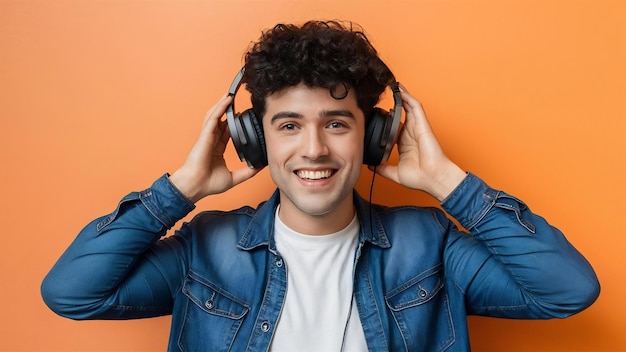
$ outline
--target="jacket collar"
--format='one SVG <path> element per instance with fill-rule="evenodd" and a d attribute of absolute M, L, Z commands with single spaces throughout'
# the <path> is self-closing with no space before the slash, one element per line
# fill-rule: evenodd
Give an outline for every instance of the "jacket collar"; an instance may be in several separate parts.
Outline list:
<path fill-rule="evenodd" d="M 280 202 L 279 192 L 277 189 L 268 200 L 260 204 L 243 234 L 241 235 L 238 247 L 244 250 L 251 250 L 261 246 L 267 246 L 272 253 L 276 253 L 276 247 L 274 239 L 274 218 L 277 206 Z M 369 242 L 381 248 L 389 248 L 391 245 L 386 234 L 380 218 L 377 205 L 372 205 L 361 197 L 356 191 L 353 191 L 353 197 L 356 211 L 360 226 L 359 243 Z"/>

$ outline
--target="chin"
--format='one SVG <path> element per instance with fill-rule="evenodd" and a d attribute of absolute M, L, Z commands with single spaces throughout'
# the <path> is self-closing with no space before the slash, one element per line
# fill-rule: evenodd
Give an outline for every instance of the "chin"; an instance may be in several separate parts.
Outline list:
<path fill-rule="evenodd" d="M 296 207 L 303 213 L 309 216 L 318 217 L 326 215 L 332 213 L 335 208 L 336 210 L 336 205 L 328 204 L 320 204 L 319 202 L 311 205 L 311 202 L 306 202 L 307 204 L 300 203 L 296 203 Z"/>
<path fill-rule="evenodd" d="M 294 204 L 301 212 L 310 216 L 315 216 L 317 217 L 331 214 L 341 209 L 344 204 L 348 201 L 352 205 L 352 192 L 340 195 L 338 194 L 333 195 L 325 193 L 326 194 L 311 194 L 293 199 L 295 201 Z"/>

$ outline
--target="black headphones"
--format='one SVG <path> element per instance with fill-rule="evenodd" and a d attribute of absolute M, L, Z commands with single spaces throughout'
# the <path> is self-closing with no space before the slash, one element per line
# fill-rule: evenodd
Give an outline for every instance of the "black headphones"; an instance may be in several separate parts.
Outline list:
<path fill-rule="evenodd" d="M 259 168 L 267 165 L 267 155 L 263 131 L 261 122 L 256 116 L 253 109 L 248 109 L 241 113 L 234 113 L 234 98 L 240 86 L 246 68 L 242 68 L 234 79 L 229 89 L 228 94 L 233 97 L 233 102 L 227 108 L 226 112 L 228 125 L 233 143 L 240 159 L 247 162 L 250 167 Z M 402 113 L 402 101 L 398 84 L 395 80 L 389 87 L 393 93 L 394 103 L 393 109 L 388 112 L 378 107 L 374 108 L 370 117 L 366 119 L 364 146 L 364 164 L 375 166 L 387 160 L 396 141 Z"/>

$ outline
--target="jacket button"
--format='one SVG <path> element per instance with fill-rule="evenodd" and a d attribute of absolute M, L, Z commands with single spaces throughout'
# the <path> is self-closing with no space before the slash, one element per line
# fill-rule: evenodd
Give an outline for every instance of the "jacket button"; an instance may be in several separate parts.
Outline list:
<path fill-rule="evenodd" d="M 269 322 L 267 321 L 266 321 L 261 324 L 261 330 L 264 332 L 268 332 L 270 330 L 270 326 L 271 326 Z"/>
<path fill-rule="evenodd" d="M 207 300 L 205 303 L 205 307 L 210 310 L 213 308 L 214 304 L 212 300 Z"/>
<path fill-rule="evenodd" d="M 283 265 L 283 261 L 282 259 L 278 259 L 276 262 L 276 264 L 278 267 L 282 267 Z"/>

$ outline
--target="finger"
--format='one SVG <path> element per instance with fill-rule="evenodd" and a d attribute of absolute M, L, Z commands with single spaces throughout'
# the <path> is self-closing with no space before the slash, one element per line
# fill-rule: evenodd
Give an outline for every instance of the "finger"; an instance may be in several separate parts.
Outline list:
<path fill-rule="evenodd" d="M 416 135 L 421 135 L 424 133 L 433 133 L 433 132 L 425 112 L 421 103 L 407 92 L 400 92 L 403 100 L 403 107 L 406 113 L 406 123 L 411 125 Z"/>
<path fill-rule="evenodd" d="M 210 122 L 214 121 L 218 121 L 225 113 L 228 106 L 232 101 L 233 97 L 227 94 L 223 95 L 214 106 L 213 105 L 205 115 L 205 118 L 202 125 L 205 125 Z"/>
<path fill-rule="evenodd" d="M 219 134 L 220 136 L 220 140 L 225 144 L 227 143 L 231 136 L 227 121 L 222 121 L 221 119 L 218 123 Z"/>
<path fill-rule="evenodd" d="M 425 115 L 424 113 L 422 104 L 415 98 L 407 92 L 402 90 L 401 95 L 404 109 L 407 111 L 407 115 L 410 112 L 415 113 L 421 115 Z"/>
<path fill-rule="evenodd" d="M 221 121 L 220 119 L 230 102 L 232 102 L 232 97 L 225 95 L 206 113 L 203 123 L 202 131 L 199 138 L 203 144 L 210 143 L 213 138 L 224 138 L 223 136 L 224 130 L 228 130 L 225 125 L 227 121 Z M 225 141 L 229 140 L 226 137 Z"/>

